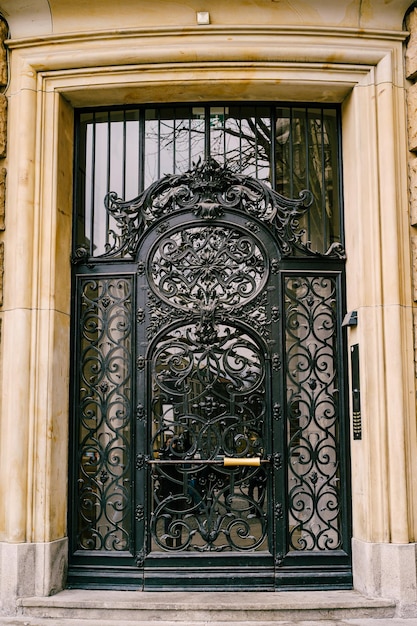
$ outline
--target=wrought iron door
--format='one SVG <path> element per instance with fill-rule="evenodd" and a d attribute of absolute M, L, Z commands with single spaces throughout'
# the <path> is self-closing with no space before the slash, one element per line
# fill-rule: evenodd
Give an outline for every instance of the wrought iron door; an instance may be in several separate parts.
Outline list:
<path fill-rule="evenodd" d="M 213 576 L 212 568 L 203 564 L 217 562 L 223 573 L 214 576 L 218 585 L 230 575 L 230 567 L 247 569 L 253 557 L 258 565 L 263 560 L 272 571 L 273 518 L 267 514 L 273 500 L 270 408 L 272 388 L 277 402 L 280 394 L 279 381 L 272 379 L 278 364 L 271 365 L 270 325 L 277 327 L 278 316 L 272 317 L 272 308 L 278 309 L 277 288 L 273 284 L 269 258 L 278 262 L 279 251 L 266 228 L 248 215 L 238 215 L 219 206 L 209 207 L 205 196 L 203 206 L 198 203 L 184 213 L 170 216 L 150 230 L 140 249 L 140 260 L 145 270 L 138 280 L 139 307 L 152 323 L 140 325 L 139 342 L 146 347 L 139 356 L 143 370 L 137 388 L 148 391 L 142 402 L 146 408 L 147 421 L 142 439 L 144 486 L 150 490 L 147 500 L 149 530 L 144 540 L 147 556 L 144 563 L 152 569 L 169 567 L 168 558 L 174 558 L 176 579 L 190 574 L 189 559 L 199 555 L 200 565 L 192 567 L 192 578 L 198 582 Z M 150 583 L 160 584 L 160 572 L 145 574 Z"/>
<path fill-rule="evenodd" d="M 183 175 L 164 177 L 130 203 L 110 193 L 105 203 L 114 227 L 114 240 L 102 257 L 109 275 L 97 280 L 97 265 L 88 262 L 80 273 L 79 310 L 84 340 L 78 350 L 82 362 L 79 395 L 83 413 L 78 486 L 80 497 L 76 555 L 96 550 L 109 587 L 111 566 L 104 558 L 109 550 L 126 560 L 113 563 L 120 579 L 129 570 L 130 582 L 147 588 L 242 589 L 311 586 L 346 586 L 350 579 L 346 459 L 343 448 L 344 425 L 343 350 L 340 322 L 343 304 L 343 250 L 338 243 L 323 255 L 310 250 L 297 223 L 310 204 L 308 191 L 295 200 L 287 199 L 255 179 L 237 175 L 209 160 Z"/>

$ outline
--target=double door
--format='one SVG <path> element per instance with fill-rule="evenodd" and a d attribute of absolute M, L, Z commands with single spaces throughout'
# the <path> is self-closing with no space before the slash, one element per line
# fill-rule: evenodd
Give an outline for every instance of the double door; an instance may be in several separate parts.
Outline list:
<path fill-rule="evenodd" d="M 155 589 L 260 589 L 349 586 L 351 579 L 349 547 L 349 509 L 347 472 L 343 340 L 341 325 L 343 309 L 343 261 L 337 258 L 289 253 L 295 238 L 289 227 L 280 228 L 236 200 L 236 186 L 218 202 L 187 199 L 182 186 L 176 197 L 167 182 L 161 199 L 143 212 L 140 236 L 132 228 L 131 258 L 120 262 L 109 258 L 82 266 L 76 276 L 76 295 L 79 326 L 74 351 L 76 358 L 73 446 L 74 467 L 70 572 L 71 585 Z M 170 197 L 181 198 L 178 210 L 162 210 Z M 129 219 L 133 211 L 117 204 L 117 210 Z"/>

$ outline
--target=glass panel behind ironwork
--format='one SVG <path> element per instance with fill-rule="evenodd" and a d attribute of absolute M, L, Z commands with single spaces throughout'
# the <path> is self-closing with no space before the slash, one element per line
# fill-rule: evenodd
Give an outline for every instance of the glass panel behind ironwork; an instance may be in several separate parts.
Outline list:
<path fill-rule="evenodd" d="M 267 107 L 230 105 L 223 107 L 210 107 L 209 111 L 210 119 L 210 156 L 220 163 L 233 171 L 257 178 L 270 184 L 273 179 L 271 158 L 272 136 L 272 120 L 271 109 Z"/>
<path fill-rule="evenodd" d="M 335 278 L 319 276 L 293 276 L 285 278 L 285 312 L 288 430 L 287 436 L 288 452 L 288 501 L 289 549 L 293 551 L 314 551 L 335 550 L 341 548 L 340 454 L 339 445 L 339 377 L 337 361 L 338 347 L 338 329 L 336 313 L 337 285 Z"/>
<path fill-rule="evenodd" d="M 309 241 L 313 250 L 325 252 L 342 238 L 339 166 L 338 111 L 335 107 L 283 106 L 253 104 L 226 103 L 219 105 L 142 106 L 80 113 L 78 128 L 79 143 L 77 163 L 75 246 L 86 248 L 90 256 L 102 256 L 109 244 L 110 230 L 119 230 L 104 208 L 104 198 L 110 190 L 126 200 L 132 200 L 143 190 L 166 174 L 180 174 L 190 170 L 194 163 L 212 158 L 235 172 L 260 179 L 288 197 L 296 197 L 302 189 L 310 189 L 315 200 L 302 224 L 305 229 L 305 242 Z"/>
<path fill-rule="evenodd" d="M 339 180 L 339 159 L 337 111 L 331 108 L 300 107 L 292 107 L 276 108 L 276 140 L 275 144 L 276 190 L 288 197 L 296 197 L 302 190 L 307 189 L 312 192 L 313 203 L 305 217 L 301 220 L 301 224 L 306 231 L 306 236 L 313 250 L 324 252 L 333 244 L 341 241 L 341 215 Z"/>
<path fill-rule="evenodd" d="M 130 278 L 85 278 L 80 280 L 80 312 L 78 345 L 80 366 L 78 371 L 76 408 L 79 422 L 78 429 L 77 478 L 77 548 L 81 550 L 126 551 L 129 547 L 131 528 L 131 461 L 130 457 L 132 381 L 131 362 L 132 338 L 132 284 Z"/>

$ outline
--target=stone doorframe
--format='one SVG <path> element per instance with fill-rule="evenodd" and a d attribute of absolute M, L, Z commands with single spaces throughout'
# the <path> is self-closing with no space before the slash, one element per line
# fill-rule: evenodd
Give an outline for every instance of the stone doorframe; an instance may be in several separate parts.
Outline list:
<path fill-rule="evenodd" d="M 409 611 L 411 587 L 415 582 L 415 540 L 417 533 L 417 483 L 411 479 L 417 469 L 407 177 L 403 49 L 404 33 L 326 29 L 304 30 L 269 27 L 233 27 L 226 29 L 214 26 L 202 31 L 197 28 L 126 31 L 122 33 L 87 33 L 10 41 L 11 77 L 9 92 L 8 216 L 5 237 L 5 275 L 2 354 L 2 410 L 0 475 L 11 477 L 0 485 L 0 501 L 5 503 L 0 512 L 0 582 L 4 608 L 12 607 L 15 596 L 48 595 L 65 585 L 66 548 L 70 287 L 70 254 L 72 211 L 73 107 L 128 103 L 212 100 L 275 100 L 342 103 L 343 170 L 347 261 L 347 310 L 358 312 L 358 325 L 349 329 L 349 344 L 360 344 L 363 440 L 352 441 L 352 484 L 354 583 L 357 590 L 392 597 L 403 603 L 403 613 Z M 401 573 L 406 564 L 414 561 L 414 579 Z"/>

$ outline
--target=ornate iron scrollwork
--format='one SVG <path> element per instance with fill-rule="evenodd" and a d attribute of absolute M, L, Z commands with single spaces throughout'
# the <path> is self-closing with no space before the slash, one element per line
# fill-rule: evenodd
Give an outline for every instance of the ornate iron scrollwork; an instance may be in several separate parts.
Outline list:
<path fill-rule="evenodd" d="M 170 460 L 172 464 L 166 463 L 154 466 L 154 502 L 150 528 L 156 549 L 167 551 L 175 550 L 204 552 L 245 551 L 265 549 L 267 519 L 263 511 L 266 504 L 266 471 L 264 467 L 215 467 L 200 462 L 193 464 L 193 459 L 215 459 L 222 456 L 247 457 L 262 455 L 263 449 L 263 430 L 265 409 L 264 388 L 264 356 L 255 341 L 235 327 L 206 320 L 173 329 L 160 337 L 152 359 L 153 382 L 153 448 L 159 459 Z M 176 460 L 184 462 L 175 465 Z"/>
<path fill-rule="evenodd" d="M 130 456 L 130 443 L 132 371 L 131 363 L 132 347 L 132 281 L 129 277 L 107 278 L 82 278 L 80 289 L 81 314 L 79 323 L 82 330 L 79 348 L 80 356 L 80 379 L 78 397 L 81 427 L 78 453 L 79 464 L 77 485 L 78 517 L 77 547 L 82 550 L 123 551 L 129 546 L 131 499 L 130 486 L 132 479 L 132 470 Z"/>
<path fill-rule="evenodd" d="M 138 308 L 136 314 L 136 320 L 138 324 L 140 324 L 144 323 L 145 319 L 145 310 L 142 308 Z"/>
<path fill-rule="evenodd" d="M 259 180 L 237 173 L 222 167 L 212 159 L 196 165 L 190 171 L 184 174 L 166 176 L 154 183 L 135 199 L 128 201 L 122 199 L 114 192 L 109 192 L 105 199 L 105 207 L 119 228 L 109 232 L 112 243 L 108 245 L 103 257 L 133 258 L 137 249 L 140 238 L 147 228 L 163 216 L 182 210 L 191 210 L 204 221 L 214 221 L 229 209 L 241 211 L 270 225 L 278 242 L 283 256 L 298 254 L 311 256 L 316 255 L 303 240 L 304 231 L 299 227 L 299 221 L 313 201 L 310 191 L 302 191 L 298 199 L 290 199 L 283 196 Z M 327 250 L 327 256 L 340 258 L 343 249 L 340 244 Z"/>
<path fill-rule="evenodd" d="M 281 367 L 281 359 L 279 354 L 278 353 L 274 353 L 272 356 L 272 367 L 274 371 L 279 371 Z"/>
<path fill-rule="evenodd" d="M 140 403 L 139 402 L 136 408 L 136 416 L 137 420 L 142 421 L 143 421 L 146 419 L 146 415 L 144 406 Z"/>
<path fill-rule="evenodd" d="M 288 277 L 285 283 L 286 355 L 287 386 L 289 419 L 288 466 L 290 488 L 289 493 L 290 549 L 295 551 L 339 549 L 341 544 L 341 524 L 338 423 L 339 372 L 336 358 L 338 334 L 336 311 L 337 296 L 336 281 L 333 277 L 311 276 Z"/>
<path fill-rule="evenodd" d="M 279 470 L 281 469 L 283 465 L 282 458 L 282 454 L 277 452 L 276 452 L 271 455 L 270 460 L 275 470 Z"/>
<path fill-rule="evenodd" d="M 283 519 L 283 507 L 282 503 L 277 503 L 275 506 L 275 517 L 278 521 L 279 520 Z"/>
<path fill-rule="evenodd" d="M 180 227 L 159 239 L 150 254 L 149 262 L 150 272 L 150 286 L 155 293 L 172 307 L 194 312 L 211 311 L 215 308 L 234 309 L 254 299 L 260 292 L 268 276 L 268 271 L 265 253 L 253 237 L 236 226 L 217 226 L 211 225 L 184 228 Z"/>

